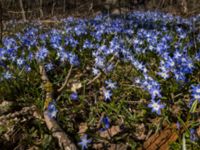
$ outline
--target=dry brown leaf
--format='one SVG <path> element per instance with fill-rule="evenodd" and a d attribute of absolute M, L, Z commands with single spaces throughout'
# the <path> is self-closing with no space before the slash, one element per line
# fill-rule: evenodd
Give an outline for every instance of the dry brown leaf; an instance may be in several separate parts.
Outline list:
<path fill-rule="evenodd" d="M 197 134 L 199 138 L 200 136 L 200 125 L 197 129 Z"/>
<path fill-rule="evenodd" d="M 106 143 L 106 150 L 126 150 L 128 146 L 124 144 L 120 143 L 121 144 L 111 144 L 113 143 L 110 144 Z M 105 145 L 102 143 L 97 143 L 93 144 L 93 149 L 98 150 L 100 150 L 105 149 Z"/>
<path fill-rule="evenodd" d="M 144 140 L 146 137 L 146 133 L 145 135 L 146 130 L 144 124 L 142 123 L 143 124 L 138 124 L 136 127 L 136 132 L 134 134 L 138 140 Z"/>
<path fill-rule="evenodd" d="M 93 149 L 98 150 L 102 150 L 103 148 L 103 143 L 94 143 L 93 145 Z"/>
<path fill-rule="evenodd" d="M 87 123 L 80 123 L 79 128 L 79 134 L 81 135 L 85 133 L 88 128 Z"/>
<path fill-rule="evenodd" d="M 79 82 L 75 82 L 77 83 L 73 83 L 71 89 L 71 91 L 75 92 L 82 87 L 82 84 Z"/>
<path fill-rule="evenodd" d="M 143 147 L 142 149 L 155 150 L 168 150 L 170 145 L 170 143 L 171 143 L 177 140 L 179 136 L 176 127 L 177 129 L 176 124 L 171 125 L 173 126 L 169 126 L 165 128 L 161 132 L 153 134 L 151 137 L 144 142 Z M 139 149 L 141 150 L 141 148 Z"/>
<path fill-rule="evenodd" d="M 111 144 L 109 148 L 107 149 L 110 150 L 126 150 L 127 149 L 127 145 L 123 144 Z"/>
<path fill-rule="evenodd" d="M 100 136 L 104 138 L 108 138 L 109 139 L 120 132 L 121 130 L 119 126 L 112 126 L 112 127 L 106 130 L 107 131 L 100 132 Z"/>

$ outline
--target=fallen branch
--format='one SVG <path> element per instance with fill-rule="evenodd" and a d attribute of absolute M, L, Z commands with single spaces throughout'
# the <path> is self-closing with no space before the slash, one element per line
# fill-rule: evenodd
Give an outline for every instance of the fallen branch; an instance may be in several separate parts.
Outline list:
<path fill-rule="evenodd" d="M 58 138 L 59 145 L 62 149 L 67 150 L 77 150 L 77 149 L 75 145 L 69 138 L 61 128 L 58 124 L 55 119 L 49 117 L 48 112 L 49 111 L 45 111 L 44 114 L 44 116 L 45 122 L 49 130 L 52 131 L 53 138 L 54 136 L 57 140 Z"/>
<path fill-rule="evenodd" d="M 77 148 L 76 146 L 70 139 L 67 135 L 61 128 L 58 124 L 55 119 L 51 118 L 48 114 L 48 110 L 47 109 L 49 102 L 53 101 L 53 88 L 52 84 L 49 80 L 47 76 L 46 72 L 44 68 L 44 66 L 40 66 L 40 70 L 41 78 L 43 82 L 43 87 L 46 93 L 45 105 L 46 103 L 44 114 L 43 113 L 45 121 L 45 122 L 49 130 L 52 131 L 52 135 L 57 139 L 60 147 L 65 150 L 77 150 Z"/>

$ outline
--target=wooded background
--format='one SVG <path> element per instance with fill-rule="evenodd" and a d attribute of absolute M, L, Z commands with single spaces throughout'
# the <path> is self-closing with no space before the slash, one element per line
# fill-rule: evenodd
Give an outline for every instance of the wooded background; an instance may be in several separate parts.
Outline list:
<path fill-rule="evenodd" d="M 35 19 L 39 19 L 43 20 L 48 19 L 53 17 L 60 18 L 69 16 L 82 17 L 87 17 L 94 16 L 99 13 L 116 14 L 122 14 L 126 13 L 130 11 L 139 10 L 146 11 L 148 10 L 157 11 L 157 10 L 171 13 L 176 15 L 180 15 L 186 17 L 198 14 L 200 13 L 200 0 L 0 0 L 0 41 L 2 41 L 3 31 L 5 31 L 5 27 L 7 27 L 6 22 L 18 20 L 27 21 Z"/>
<path fill-rule="evenodd" d="M 160 10 L 169 12 L 180 15 L 188 16 L 200 13 L 200 0 L 0 0 L 1 9 L 0 13 L 2 19 L 5 20 L 16 19 L 20 19 L 27 20 L 35 18 L 40 18 L 45 19 L 54 16 L 64 16 L 75 15 L 85 17 L 99 11 L 104 12 L 108 12 L 112 13 L 113 12 L 117 13 L 132 10 Z"/>

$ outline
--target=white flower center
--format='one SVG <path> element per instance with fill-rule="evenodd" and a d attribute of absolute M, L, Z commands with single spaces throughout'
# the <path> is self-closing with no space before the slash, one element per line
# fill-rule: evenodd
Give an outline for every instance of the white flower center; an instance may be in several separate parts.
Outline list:
<path fill-rule="evenodd" d="M 196 99 L 200 99 L 200 95 L 196 95 L 198 94 L 194 95 L 195 100 Z"/>
<path fill-rule="evenodd" d="M 200 88 L 195 91 L 198 93 L 200 93 Z"/>
<path fill-rule="evenodd" d="M 159 107 L 158 103 L 155 103 L 152 105 L 155 110 L 159 110 L 160 105 Z"/>

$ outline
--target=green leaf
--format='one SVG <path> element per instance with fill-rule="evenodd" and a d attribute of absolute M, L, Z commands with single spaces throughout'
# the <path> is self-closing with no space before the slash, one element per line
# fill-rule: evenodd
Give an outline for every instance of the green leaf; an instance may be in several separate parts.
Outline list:
<path fill-rule="evenodd" d="M 190 108 L 190 113 L 194 113 L 196 110 L 198 102 L 198 100 L 195 100 L 192 105 L 191 110 Z"/>

